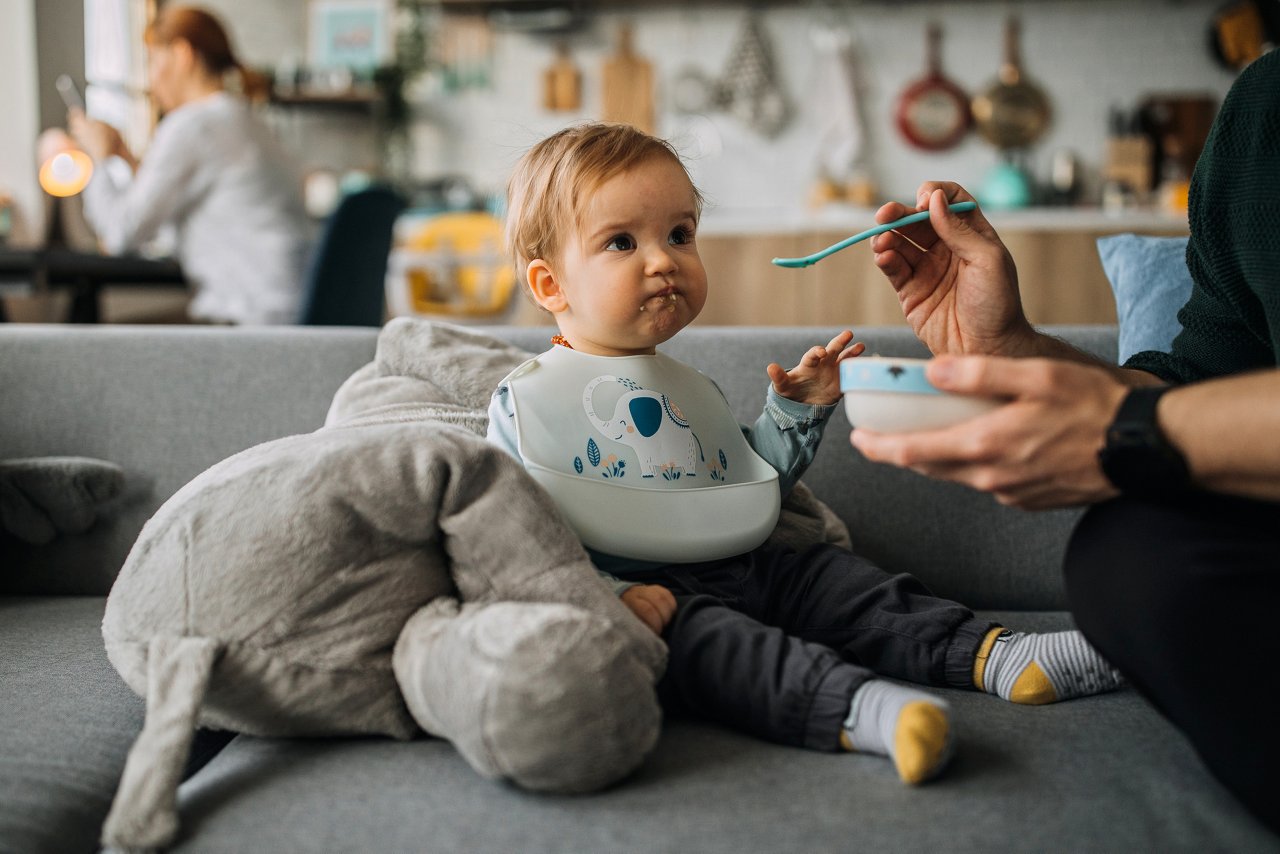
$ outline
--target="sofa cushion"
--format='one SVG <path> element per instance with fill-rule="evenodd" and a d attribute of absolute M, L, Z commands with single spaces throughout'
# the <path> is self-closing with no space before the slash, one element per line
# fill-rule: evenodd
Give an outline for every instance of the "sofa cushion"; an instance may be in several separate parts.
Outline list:
<path fill-rule="evenodd" d="M 40 546 L 0 537 L 0 594 L 63 593 L 105 595 L 144 522 L 177 489 L 216 462 L 259 442 L 320 427 L 333 394 L 345 378 L 373 357 L 376 330 L 328 329 L 63 327 L 13 326 L 0 334 L 0 387 L 5 393 L 0 410 L 0 459 L 51 456 L 88 456 L 119 464 L 125 471 L 125 491 L 88 532 Z"/>
<path fill-rule="evenodd" d="M 376 331 L 336 329 L 200 329 L 15 327 L 0 329 L 0 384 L 10 405 L 0 406 L 0 458 L 65 454 L 92 456 L 120 463 L 126 471 L 126 494 L 116 502 L 115 512 L 85 534 L 37 547 L 0 539 L 0 592 L 106 592 L 143 524 L 174 491 L 215 462 L 260 441 L 318 428 L 339 384 L 373 357 Z M 902 470 L 867 463 L 848 446 L 845 414 L 837 409 L 816 463 L 804 480 L 852 529 L 856 549 L 891 570 L 915 572 L 939 593 L 979 607 L 1064 608 L 1060 572 L 1061 552 L 1076 513 L 1031 514 L 1004 508 L 961 487 L 936 483 Z M 792 365 L 811 344 L 828 341 L 836 329 L 693 327 L 663 346 L 663 350 L 702 369 L 720 384 L 739 419 L 750 424 L 761 411 L 767 381 L 763 368 L 770 359 Z M 905 326 L 854 330 L 871 353 L 920 356 L 928 353 Z M 1115 360 L 1114 327 L 1060 327 L 1045 329 L 1103 358 Z M 546 350 L 553 329 L 546 327 L 490 327 L 486 330 L 528 351 Z M 921 536 L 922 531 L 952 529 L 973 532 L 962 537 Z M 138 378 L 134 386 L 117 380 L 121 376 Z"/>
<path fill-rule="evenodd" d="M 241 736 L 179 790 L 185 833 L 174 852 L 305 851 L 685 851 L 737 853 L 747 851 L 993 851 L 1011 839 L 1020 850 L 1085 851 L 1274 851 L 1276 839 L 1248 815 L 1205 771 L 1183 738 L 1128 689 L 1116 693 L 1044 707 L 1018 707 L 975 692 L 940 691 L 953 705 L 959 738 L 956 762 L 942 779 L 917 789 L 901 785 L 890 762 L 875 756 L 812 752 L 774 745 L 709 724 L 686 720 L 668 721 L 656 751 L 636 775 L 607 791 L 586 797 L 541 796 L 482 780 L 445 742 L 423 739 L 406 744 L 375 740 L 282 741 Z M 1017 628 L 1065 628 L 1065 615 L 994 614 Z"/>
<path fill-rule="evenodd" d="M 143 722 L 143 705 L 108 664 L 99 630 L 105 601 L 99 597 L 17 597 L 0 599 L 0 786 L 0 850 L 25 853 L 93 851 L 129 749 Z"/>

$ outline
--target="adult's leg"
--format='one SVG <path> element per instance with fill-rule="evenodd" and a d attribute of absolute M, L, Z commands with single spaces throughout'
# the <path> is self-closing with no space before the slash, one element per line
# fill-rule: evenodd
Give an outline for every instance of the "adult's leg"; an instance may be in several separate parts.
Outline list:
<path fill-rule="evenodd" d="M 1077 624 L 1088 639 L 1168 718 L 1186 734 L 1210 770 L 1263 822 L 1280 831 L 1280 799 L 1275 796 L 1275 776 L 1280 766 L 1280 739 L 1276 738 L 1273 707 L 1262 700 L 1262 685 L 1269 684 L 1280 653 L 1280 635 L 1275 626 L 1276 604 L 1280 599 L 1280 504 L 1202 494 L 1167 503 L 1122 498 L 1091 508 L 1083 517 L 1072 538 L 1065 562 L 1066 589 Z"/>

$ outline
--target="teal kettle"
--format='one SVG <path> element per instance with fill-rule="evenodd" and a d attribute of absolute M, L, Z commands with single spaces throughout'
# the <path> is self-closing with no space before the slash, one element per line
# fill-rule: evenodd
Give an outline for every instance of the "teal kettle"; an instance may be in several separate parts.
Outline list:
<path fill-rule="evenodd" d="M 987 174 L 978 192 L 979 201 L 984 209 L 993 210 L 1007 210 L 1024 208 L 1031 204 L 1032 200 L 1031 184 L 1026 172 L 1008 159 L 999 163 Z"/>

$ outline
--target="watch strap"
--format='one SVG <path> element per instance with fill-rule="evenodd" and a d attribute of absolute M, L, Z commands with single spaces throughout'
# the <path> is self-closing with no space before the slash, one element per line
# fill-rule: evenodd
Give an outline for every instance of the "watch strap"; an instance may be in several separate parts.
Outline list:
<path fill-rule="evenodd" d="M 1147 497 L 1166 496 L 1184 491 L 1190 486 L 1190 472 L 1184 456 L 1173 446 L 1160 428 L 1157 417 L 1157 407 L 1160 399 L 1173 386 L 1153 386 L 1133 388 L 1123 400 L 1106 434 L 1106 443 L 1098 455 L 1102 469 L 1112 484 L 1126 494 Z"/>

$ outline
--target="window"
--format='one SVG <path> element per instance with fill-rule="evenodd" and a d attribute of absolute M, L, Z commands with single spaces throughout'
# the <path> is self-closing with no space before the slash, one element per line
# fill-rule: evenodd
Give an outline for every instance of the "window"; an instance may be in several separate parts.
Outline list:
<path fill-rule="evenodd" d="M 154 13 L 155 0 L 85 0 L 85 49 L 86 103 L 89 114 L 118 128 L 132 151 L 141 154 L 149 139 L 156 119 L 147 90 L 146 56 L 142 37 L 146 24 Z"/>

